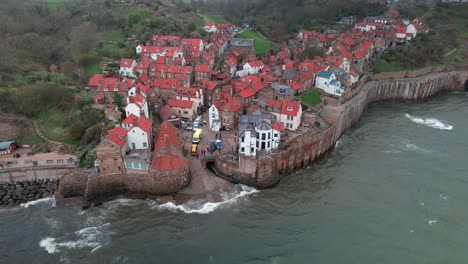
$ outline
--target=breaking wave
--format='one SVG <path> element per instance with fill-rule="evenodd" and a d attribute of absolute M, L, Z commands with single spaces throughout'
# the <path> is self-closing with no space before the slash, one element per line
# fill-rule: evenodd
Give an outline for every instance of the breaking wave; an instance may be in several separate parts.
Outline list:
<path fill-rule="evenodd" d="M 49 197 L 48 197 L 32 201 L 25 203 L 21 203 L 20 206 L 26 208 L 30 207 L 31 206 L 43 203 L 50 203 L 51 208 L 52 207 L 55 207 L 56 205 L 55 197 L 53 196 Z"/>
<path fill-rule="evenodd" d="M 419 124 L 425 125 L 430 127 L 442 130 L 453 130 L 453 126 L 445 123 L 446 122 L 433 118 L 423 118 L 412 116 L 406 113 L 405 116 L 405 117 L 409 119 L 413 122 Z"/>
<path fill-rule="evenodd" d="M 52 254 L 60 252 L 62 248 L 73 249 L 79 248 L 79 249 L 88 247 L 93 249 L 90 251 L 92 252 L 102 247 L 104 243 L 108 240 L 110 233 L 106 231 L 110 225 L 110 223 L 107 223 L 100 226 L 83 228 L 83 229 L 76 231 L 73 235 L 77 238 L 76 240 L 62 241 L 62 242 L 57 238 L 49 237 L 45 238 L 40 241 L 39 245 L 43 248 L 50 254 Z"/>
<path fill-rule="evenodd" d="M 258 190 L 252 187 L 247 186 L 238 184 L 241 190 L 236 196 L 230 198 L 228 197 L 223 201 L 217 203 L 207 202 L 202 204 L 190 203 L 185 204 L 181 205 L 176 205 L 171 202 L 156 206 L 159 208 L 174 211 L 179 211 L 188 214 L 208 214 L 223 206 L 229 205 L 234 203 L 241 198 L 249 195 L 255 193 L 259 192 Z"/>
<path fill-rule="evenodd" d="M 427 154 L 433 153 L 431 151 L 420 147 L 414 144 L 406 144 L 406 148 L 410 150 L 415 151 L 421 152 Z"/>

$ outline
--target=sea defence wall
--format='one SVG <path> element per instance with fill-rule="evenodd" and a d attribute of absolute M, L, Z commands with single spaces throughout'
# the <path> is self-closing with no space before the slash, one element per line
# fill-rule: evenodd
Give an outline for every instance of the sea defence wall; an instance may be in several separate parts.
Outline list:
<path fill-rule="evenodd" d="M 0 182 L 14 182 L 29 181 L 47 179 L 59 179 L 62 175 L 66 174 L 77 167 L 74 165 L 66 165 L 54 166 L 42 166 L 20 167 L 16 167 L 4 168 L 0 169 Z"/>
<path fill-rule="evenodd" d="M 52 196 L 57 188 L 58 181 L 54 179 L 40 179 L 40 180 L 9 182 L 0 183 L 0 206 L 11 206 L 29 202 L 35 200 Z"/>
<path fill-rule="evenodd" d="M 175 193 L 186 187 L 190 182 L 190 173 L 160 176 L 144 174 L 117 174 L 95 175 L 78 172 L 74 172 L 63 176 L 60 180 L 60 184 L 57 193 L 58 201 L 62 198 L 73 198 L 80 197 L 84 204 L 98 203 L 109 200 L 122 195 L 123 196 L 135 198 L 150 198 L 162 195 L 166 195 Z"/>
<path fill-rule="evenodd" d="M 324 106 L 320 114 L 325 120 L 330 121 L 331 125 L 327 128 L 317 133 L 311 129 L 302 135 L 288 142 L 286 147 L 280 147 L 278 153 L 272 158 L 265 160 L 257 161 L 257 170 L 248 177 L 244 176 L 239 178 L 232 177 L 241 183 L 259 188 L 264 188 L 272 186 L 278 182 L 277 173 L 284 174 L 305 167 L 334 147 L 336 142 L 346 130 L 357 124 L 368 105 L 379 101 L 392 100 L 409 100 L 414 101 L 423 100 L 440 92 L 445 91 L 463 91 L 466 80 L 468 80 L 468 72 L 446 72 L 427 75 L 416 78 L 367 82 L 354 97 L 345 103 L 335 107 Z M 237 172 L 231 168 L 230 174 L 236 176 Z"/>

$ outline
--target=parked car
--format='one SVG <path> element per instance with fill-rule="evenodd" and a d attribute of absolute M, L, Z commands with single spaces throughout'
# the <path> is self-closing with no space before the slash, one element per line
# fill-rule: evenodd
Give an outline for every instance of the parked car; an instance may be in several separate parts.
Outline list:
<path fill-rule="evenodd" d="M 209 148 L 210 152 L 212 152 L 216 150 L 216 143 L 212 141 L 211 143 L 210 141 Z"/>

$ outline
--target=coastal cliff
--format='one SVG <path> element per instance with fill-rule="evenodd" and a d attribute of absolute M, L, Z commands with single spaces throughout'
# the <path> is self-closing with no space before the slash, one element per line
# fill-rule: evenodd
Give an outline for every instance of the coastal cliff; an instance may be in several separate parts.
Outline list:
<path fill-rule="evenodd" d="M 391 100 L 416 101 L 423 100 L 443 91 L 463 91 L 468 76 L 468 72 L 448 72 L 428 75 L 416 78 L 375 81 L 368 82 L 348 101 L 336 107 L 324 106 L 319 115 L 331 125 L 320 130 L 309 129 L 293 139 L 287 142 L 286 146 L 280 147 L 277 153 L 264 160 L 258 160 L 255 172 L 247 176 L 240 167 L 236 169 L 231 167 L 229 171 L 229 178 L 237 182 L 259 188 L 267 188 L 275 185 L 279 180 L 278 173 L 283 174 L 305 167 L 334 147 L 338 140 L 345 131 L 358 123 L 365 110 L 369 105 L 379 101 Z M 226 171 L 224 163 L 219 161 L 215 164 L 220 171 Z"/>

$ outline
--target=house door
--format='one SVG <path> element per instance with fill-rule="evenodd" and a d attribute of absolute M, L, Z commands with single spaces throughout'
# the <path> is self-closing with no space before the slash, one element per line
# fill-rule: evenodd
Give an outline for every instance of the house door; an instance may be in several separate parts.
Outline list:
<path fill-rule="evenodd" d="M 263 142 L 262 141 L 261 148 L 262 149 L 266 149 L 266 145 L 265 144 L 267 143 Z"/>
<path fill-rule="evenodd" d="M 132 149 L 135 150 L 136 148 L 135 143 L 132 143 Z"/>

